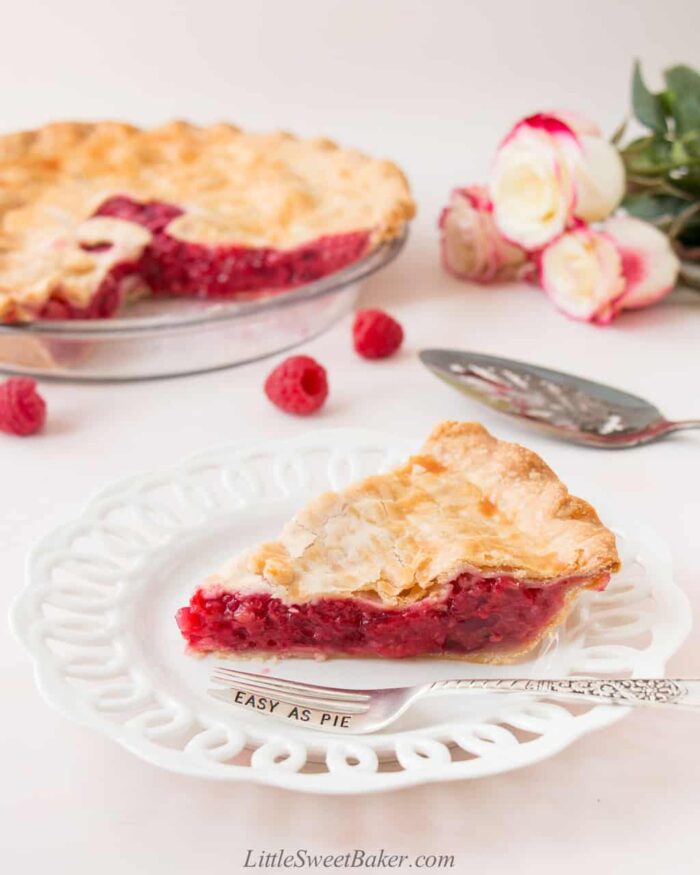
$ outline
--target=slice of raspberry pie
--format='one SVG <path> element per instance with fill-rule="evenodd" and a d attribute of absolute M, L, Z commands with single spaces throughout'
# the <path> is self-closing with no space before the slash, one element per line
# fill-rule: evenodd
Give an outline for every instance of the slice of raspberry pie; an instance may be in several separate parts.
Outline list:
<path fill-rule="evenodd" d="M 109 121 L 92 124 L 64 123 L 0 137 L 0 322 L 113 316 L 124 301 L 144 295 L 185 295 L 206 298 L 228 298 L 290 288 L 321 278 L 353 262 L 384 241 L 400 235 L 415 210 L 407 182 L 397 166 L 340 148 L 326 139 L 302 140 L 285 133 L 249 134 L 225 123 L 201 128 L 177 121 L 149 131 Z"/>
<path fill-rule="evenodd" d="M 443 656 L 486 662 L 509 662 L 529 652 L 567 615 L 581 591 L 604 588 L 619 563 L 614 537 L 586 502 L 571 495 L 549 467 L 533 451 L 495 439 L 479 424 L 446 422 L 436 428 L 420 452 L 394 471 L 364 479 L 341 492 L 320 495 L 287 524 L 278 541 L 253 547 L 203 583 L 176 618 L 191 652 L 234 655 L 418 657 Z"/>

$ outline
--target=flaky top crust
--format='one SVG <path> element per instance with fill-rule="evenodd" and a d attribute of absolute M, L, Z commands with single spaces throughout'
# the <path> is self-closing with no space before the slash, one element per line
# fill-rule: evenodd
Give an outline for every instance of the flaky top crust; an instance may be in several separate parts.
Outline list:
<path fill-rule="evenodd" d="M 423 598 L 426 594 L 464 571 L 506 575 L 541 586 L 571 577 L 594 581 L 620 568 L 614 535 L 602 524 L 591 505 L 572 495 L 538 455 L 518 445 L 499 441 L 477 423 L 443 422 L 433 431 L 420 453 L 389 473 L 370 477 L 338 493 L 327 493 L 315 499 L 288 523 L 278 541 L 264 544 L 240 556 L 205 583 L 205 591 L 270 591 L 282 600 L 298 602 L 322 597 L 359 595 L 387 604 L 406 604 Z"/>
<path fill-rule="evenodd" d="M 113 240 L 105 231 L 112 230 L 127 247 L 99 255 L 85 252 L 80 244 L 98 232 L 90 226 L 92 213 L 109 197 L 122 194 L 139 201 L 161 200 L 179 206 L 186 212 L 168 225 L 168 233 L 181 240 L 212 245 L 224 244 L 288 249 L 326 235 L 360 231 L 369 233 L 372 246 L 398 235 L 415 210 L 406 178 L 393 163 L 373 159 L 324 139 L 303 140 L 286 133 L 245 133 L 226 123 L 202 128 L 178 121 L 148 131 L 117 122 L 81 123 L 65 122 L 0 137 L 0 317 L 18 301 L 30 308 L 45 300 L 53 286 L 67 287 L 69 300 L 78 305 L 86 303 L 100 278 L 122 256 L 136 257 L 148 240 L 148 231 L 114 218 L 111 229 L 99 228 L 105 241 Z"/>

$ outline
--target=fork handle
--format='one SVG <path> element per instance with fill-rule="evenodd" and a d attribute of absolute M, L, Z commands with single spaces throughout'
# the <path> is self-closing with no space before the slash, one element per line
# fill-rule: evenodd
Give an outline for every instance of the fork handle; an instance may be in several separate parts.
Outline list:
<path fill-rule="evenodd" d="M 659 678 L 647 679 L 627 678 L 623 679 L 563 679 L 559 680 L 507 679 L 479 679 L 438 681 L 429 686 L 427 693 L 448 691 L 481 690 L 498 693 L 524 693 L 572 702 L 588 702 L 602 704 L 628 706 L 664 706 L 695 710 L 700 710 L 700 679 L 677 679 Z"/>

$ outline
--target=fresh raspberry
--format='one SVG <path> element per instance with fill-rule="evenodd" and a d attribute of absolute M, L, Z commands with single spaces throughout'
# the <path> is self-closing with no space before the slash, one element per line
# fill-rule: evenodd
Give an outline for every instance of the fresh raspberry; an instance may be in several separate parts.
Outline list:
<path fill-rule="evenodd" d="M 278 407 L 288 413 L 299 415 L 308 415 L 319 409 L 323 404 L 328 394 L 327 371 L 311 357 L 301 355 L 287 358 L 270 373 L 264 385 L 266 396 Z"/>
<path fill-rule="evenodd" d="M 28 378 L 10 378 L 0 385 L 0 430 L 10 434 L 25 436 L 32 434 L 40 430 L 44 424 L 46 416 L 46 404 L 42 397 L 37 393 L 35 380 Z"/>
<path fill-rule="evenodd" d="M 368 310 L 357 311 L 353 327 L 353 337 L 355 350 L 360 355 L 369 359 L 374 359 L 388 357 L 398 350 L 403 340 L 403 330 L 400 324 L 386 313 L 380 310 Z"/>

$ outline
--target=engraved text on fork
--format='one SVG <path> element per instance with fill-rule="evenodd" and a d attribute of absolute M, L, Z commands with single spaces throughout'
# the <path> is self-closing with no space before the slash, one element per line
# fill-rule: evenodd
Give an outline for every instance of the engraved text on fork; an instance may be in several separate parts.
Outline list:
<path fill-rule="evenodd" d="M 279 700 L 242 690 L 231 690 L 229 692 L 229 700 L 232 704 L 236 704 L 269 714 L 302 723 L 317 723 L 322 726 L 330 728 L 347 729 L 351 727 L 352 715 L 336 713 L 294 705 Z"/>

